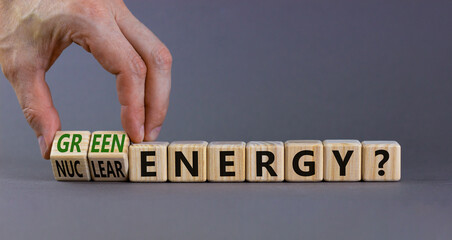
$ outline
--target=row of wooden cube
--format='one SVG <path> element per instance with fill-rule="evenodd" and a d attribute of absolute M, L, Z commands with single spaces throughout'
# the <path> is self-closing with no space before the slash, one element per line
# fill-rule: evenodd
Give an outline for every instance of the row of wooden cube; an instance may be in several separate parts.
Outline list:
<path fill-rule="evenodd" d="M 293 140 L 284 142 L 274 141 L 228 142 L 178 141 L 170 143 L 165 142 L 149 142 L 129 145 L 129 139 L 125 132 L 115 131 L 100 131 L 91 133 L 87 131 L 58 131 L 52 146 L 51 159 L 54 176 L 56 180 L 79 181 L 125 181 L 129 180 L 133 182 L 164 182 L 168 180 L 172 182 L 235 182 L 248 181 L 252 182 L 305 181 L 396 181 L 400 180 L 401 170 L 401 147 L 396 141 L 368 141 L 360 142 L 356 140 L 326 140 L 322 142 L 317 140 Z"/>

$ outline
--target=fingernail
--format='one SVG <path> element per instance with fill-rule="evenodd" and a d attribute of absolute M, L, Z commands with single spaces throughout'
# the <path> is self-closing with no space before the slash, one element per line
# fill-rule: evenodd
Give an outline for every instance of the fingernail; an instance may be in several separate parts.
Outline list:
<path fill-rule="evenodd" d="M 38 139 L 39 144 L 41 153 L 41 154 L 44 158 L 47 148 L 47 146 L 45 140 L 43 136 L 39 136 Z"/>
<path fill-rule="evenodd" d="M 140 129 L 140 136 L 141 140 L 143 140 L 145 135 L 145 128 L 143 124 Z"/>
<path fill-rule="evenodd" d="M 158 127 L 157 127 L 151 130 L 150 134 L 149 135 L 149 140 L 152 141 L 156 140 L 160 132 L 161 128 L 161 126 L 160 126 Z"/>

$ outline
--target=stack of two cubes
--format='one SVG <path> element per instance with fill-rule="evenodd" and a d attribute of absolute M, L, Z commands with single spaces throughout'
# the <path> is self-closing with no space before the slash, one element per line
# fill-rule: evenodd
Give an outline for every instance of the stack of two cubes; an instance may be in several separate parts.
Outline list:
<path fill-rule="evenodd" d="M 55 180 L 86 181 L 94 180 L 103 181 L 128 181 L 128 152 L 130 141 L 126 133 L 121 131 L 102 131 L 90 133 L 89 131 L 60 131 L 55 134 L 50 157 Z"/>

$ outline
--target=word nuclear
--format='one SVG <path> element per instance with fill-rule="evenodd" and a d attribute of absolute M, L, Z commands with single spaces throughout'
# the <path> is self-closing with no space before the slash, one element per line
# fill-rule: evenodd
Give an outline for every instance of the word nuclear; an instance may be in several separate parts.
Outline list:
<path fill-rule="evenodd" d="M 401 177 L 401 147 L 396 141 L 388 141 L 328 140 L 323 141 L 315 140 L 291 140 L 284 143 L 279 141 L 223 142 L 188 141 L 162 142 L 145 142 L 137 144 L 131 144 L 127 134 L 121 131 L 98 131 L 91 133 L 87 131 L 58 131 L 55 136 L 50 157 L 53 173 L 56 180 L 69 181 L 120 181 L 143 182 L 241 182 L 245 181 L 254 182 L 277 182 L 286 181 L 290 182 L 323 181 L 399 181 Z"/>

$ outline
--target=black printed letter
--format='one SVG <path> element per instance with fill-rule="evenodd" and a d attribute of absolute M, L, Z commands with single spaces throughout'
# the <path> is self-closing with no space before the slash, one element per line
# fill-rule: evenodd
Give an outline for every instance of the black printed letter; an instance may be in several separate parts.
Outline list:
<path fill-rule="evenodd" d="M 141 176 L 143 177 L 152 176 L 156 176 L 156 172 L 148 172 L 147 170 L 147 166 L 155 166 L 155 161 L 147 161 L 147 156 L 155 156 L 155 151 L 142 151 L 141 154 Z"/>
<path fill-rule="evenodd" d="M 262 176 L 262 169 L 265 167 L 272 177 L 273 176 L 277 176 L 276 172 L 274 170 L 270 165 L 274 162 L 275 158 L 274 154 L 272 152 L 268 151 L 257 151 L 256 154 L 256 162 L 257 176 Z M 264 155 L 268 157 L 268 161 L 264 163 L 263 161 L 263 157 Z"/>
<path fill-rule="evenodd" d="M 336 159 L 336 160 L 340 167 L 340 176 L 345 176 L 346 174 L 346 166 L 348 163 L 354 151 L 352 150 L 347 151 L 345 158 L 343 160 L 342 158 L 339 152 L 340 151 L 334 150 L 333 149 L 333 153 Z"/>
<path fill-rule="evenodd" d="M 226 156 L 234 156 L 234 151 L 220 151 L 220 176 L 235 176 L 235 172 L 227 172 L 226 170 L 226 166 L 234 166 L 234 162 L 232 161 L 226 161 Z"/>
<path fill-rule="evenodd" d="M 299 152 L 294 156 L 293 161 L 293 168 L 296 173 L 301 176 L 313 176 L 315 173 L 315 162 L 313 161 L 305 162 L 304 165 L 305 166 L 309 168 L 309 170 L 308 171 L 304 171 L 300 169 L 299 164 L 300 158 L 306 155 L 310 156 L 314 156 L 314 152 L 310 150 L 304 150 Z"/>
<path fill-rule="evenodd" d="M 175 154 L 175 159 L 176 177 L 180 177 L 181 175 L 181 162 L 183 162 L 187 169 L 190 173 L 192 176 L 197 177 L 198 175 L 198 153 L 197 151 L 193 151 L 193 168 L 185 157 L 182 152 L 178 151 L 176 151 Z"/>

